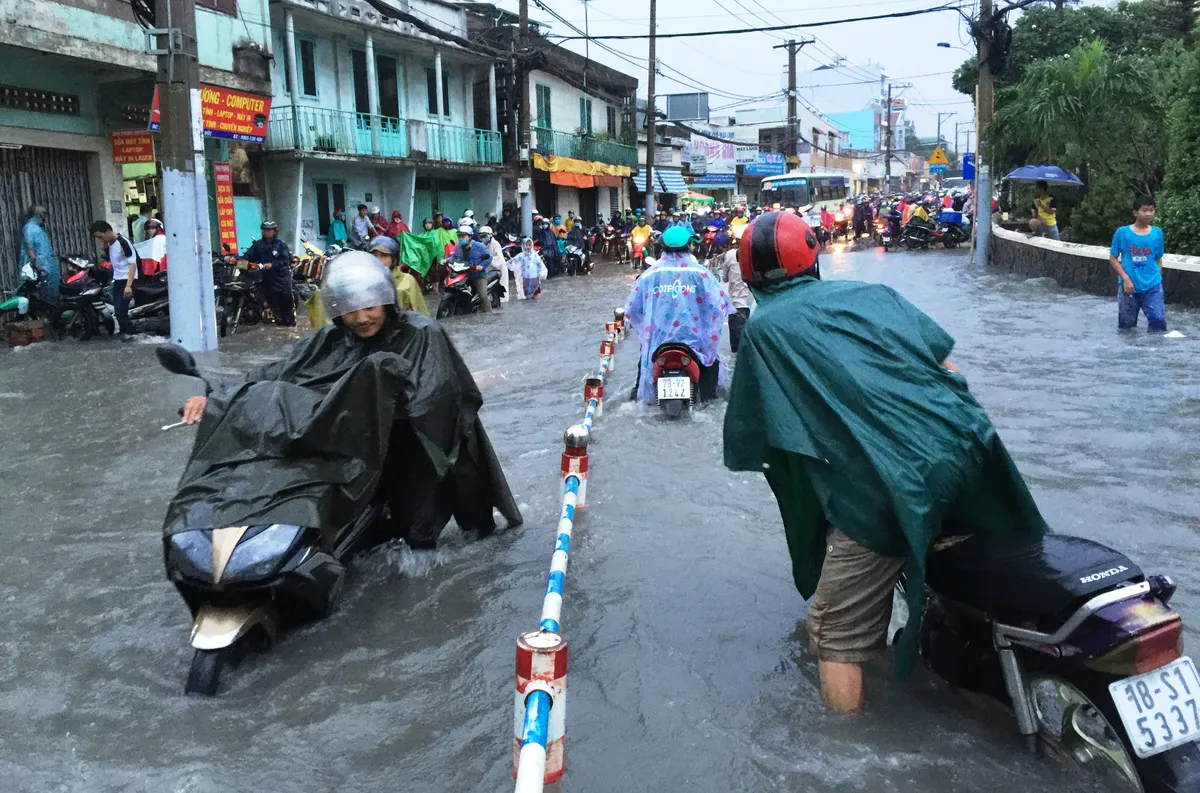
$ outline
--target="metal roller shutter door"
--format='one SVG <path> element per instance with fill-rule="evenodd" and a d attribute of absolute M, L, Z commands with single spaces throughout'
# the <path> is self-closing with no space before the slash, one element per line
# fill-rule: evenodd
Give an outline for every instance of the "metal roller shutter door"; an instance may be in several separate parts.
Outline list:
<path fill-rule="evenodd" d="M 19 277 L 21 234 L 27 208 L 36 201 L 48 209 L 46 225 L 55 253 L 60 256 L 75 253 L 92 254 L 95 248 L 88 231 L 92 221 L 90 191 L 87 173 L 87 153 L 65 150 L 26 146 L 19 149 L 0 149 L 0 290 L 16 289 Z"/>

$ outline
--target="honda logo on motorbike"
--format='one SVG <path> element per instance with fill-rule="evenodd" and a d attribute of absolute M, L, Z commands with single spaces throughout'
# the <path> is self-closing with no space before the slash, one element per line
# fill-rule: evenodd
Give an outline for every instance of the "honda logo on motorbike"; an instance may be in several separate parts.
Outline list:
<path fill-rule="evenodd" d="M 1080 582 L 1084 584 L 1095 582 L 1129 570 L 1126 566 L 1122 565 L 1086 576 L 1080 578 Z"/>

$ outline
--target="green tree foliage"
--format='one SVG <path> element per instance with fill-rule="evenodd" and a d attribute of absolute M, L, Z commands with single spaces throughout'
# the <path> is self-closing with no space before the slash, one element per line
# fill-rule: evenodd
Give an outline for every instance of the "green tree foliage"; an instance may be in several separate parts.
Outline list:
<path fill-rule="evenodd" d="M 1170 251 L 1195 255 L 1200 254 L 1200 52 L 1192 52 L 1183 75 L 1176 83 L 1178 98 L 1170 114 L 1169 153 L 1162 194 L 1159 199 L 1160 211 L 1159 217 Z"/>

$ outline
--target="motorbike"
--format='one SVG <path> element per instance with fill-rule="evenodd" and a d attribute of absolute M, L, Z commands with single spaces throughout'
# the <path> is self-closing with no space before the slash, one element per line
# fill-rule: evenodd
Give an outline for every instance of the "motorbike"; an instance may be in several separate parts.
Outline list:
<path fill-rule="evenodd" d="M 58 312 L 58 303 L 44 298 L 41 289 L 43 274 L 27 262 L 21 269 L 21 282 L 16 292 L 0 303 L 0 312 L 15 313 L 17 321 L 32 320 L 41 320 L 48 338 L 55 339 L 55 322 Z"/>
<path fill-rule="evenodd" d="M 907 250 L 926 249 L 941 242 L 942 236 L 937 227 L 924 222 L 913 220 L 904 226 L 897 240 L 897 245 L 903 245 Z"/>
<path fill-rule="evenodd" d="M 262 289 L 263 265 L 233 258 L 224 258 L 223 264 L 228 274 L 218 286 L 218 302 L 222 309 L 218 318 L 219 336 L 235 335 L 241 324 L 254 324 L 264 321 L 267 311 L 265 296 Z"/>
<path fill-rule="evenodd" d="M 632 245 L 630 235 L 622 232 L 618 237 L 615 244 L 616 248 L 618 264 L 625 264 L 630 262 Z"/>
<path fill-rule="evenodd" d="M 517 235 L 509 234 L 501 232 L 502 254 L 506 262 L 510 260 L 521 253 L 521 244 Z"/>
<path fill-rule="evenodd" d="M 696 354 L 688 345 L 675 342 L 668 342 L 658 346 L 653 355 L 652 380 L 655 386 L 658 404 L 670 419 L 678 418 L 686 407 L 691 407 L 697 399 L 703 399 L 700 393 L 701 368 Z"/>
<path fill-rule="evenodd" d="M 713 258 L 723 252 L 727 236 L 724 230 L 714 225 L 707 225 L 699 247 L 698 258 L 702 260 Z"/>
<path fill-rule="evenodd" d="M 600 237 L 600 256 L 603 258 L 610 258 L 616 253 L 620 236 L 615 227 L 611 224 L 606 224 Z"/>
<path fill-rule="evenodd" d="M 113 280 L 112 270 L 106 261 L 98 264 L 80 256 L 65 256 L 60 258 L 62 280 L 59 286 L 59 301 L 53 319 L 54 333 L 58 338 L 67 337 L 82 341 L 88 340 L 103 327 L 111 337 L 116 332 L 115 313 L 104 287 Z"/>
<path fill-rule="evenodd" d="M 447 273 L 442 285 L 442 299 L 437 308 L 436 319 L 442 319 L 456 315 L 477 313 L 481 308 L 479 300 L 468 278 L 471 268 L 466 262 L 445 261 Z M 489 270 L 487 276 L 487 292 L 493 309 L 500 309 L 501 297 L 507 293 L 499 272 Z"/>
<path fill-rule="evenodd" d="M 213 696 L 217 693 L 222 671 L 228 664 L 237 662 L 249 649 L 264 650 L 274 641 L 279 627 L 322 619 L 335 609 L 344 581 L 349 557 L 374 543 L 374 529 L 385 511 L 378 499 L 327 539 L 317 528 L 282 524 L 239 526 L 187 531 L 170 536 L 163 542 L 167 574 L 193 615 L 190 643 L 194 650 L 185 685 L 185 693 Z M 192 356 L 178 345 L 164 344 L 155 348 L 159 363 L 171 373 L 203 379 Z M 183 425 L 179 423 L 163 426 L 164 430 Z"/>
<path fill-rule="evenodd" d="M 569 243 L 566 247 L 563 263 L 566 274 L 570 276 L 589 274 L 594 268 L 594 263 L 590 255 L 583 248 Z"/>
<path fill-rule="evenodd" d="M 658 232 L 652 232 L 649 239 L 643 236 L 636 235 L 631 238 L 629 243 L 631 268 L 636 272 L 644 271 L 649 265 L 646 263 L 647 255 L 646 246 L 655 244 L 659 235 L 660 236 Z"/>
<path fill-rule="evenodd" d="M 965 219 L 962 212 L 948 210 L 944 210 L 939 214 L 937 231 L 941 236 L 942 245 L 947 248 L 953 248 L 969 240 L 969 221 Z"/>
<path fill-rule="evenodd" d="M 1040 742 L 1083 768 L 1100 773 L 1109 783 L 1103 789 L 1164 793 L 1200 790 L 1200 677 L 1192 660 L 1183 654 L 1182 617 L 1168 605 L 1177 587 L 1167 575 L 1147 575 L 1128 557 L 1099 543 L 1072 536 L 1053 534 L 1038 538 L 973 535 L 945 537 L 934 545 L 927 559 L 927 598 L 919 640 L 920 654 L 935 673 L 958 688 L 996 700 L 1013 710 L 1019 732 L 1032 747 Z"/>

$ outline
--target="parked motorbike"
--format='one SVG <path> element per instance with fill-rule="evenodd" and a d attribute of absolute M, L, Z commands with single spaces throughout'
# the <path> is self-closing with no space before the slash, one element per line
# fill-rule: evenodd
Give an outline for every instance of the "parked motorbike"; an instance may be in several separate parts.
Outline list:
<path fill-rule="evenodd" d="M 55 339 L 55 319 L 58 313 L 58 303 L 44 298 L 41 290 L 43 275 L 28 262 L 21 269 L 21 281 L 15 293 L 0 303 L 0 312 L 15 314 L 14 321 L 41 320 L 48 338 Z"/>
<path fill-rule="evenodd" d="M 322 619 L 336 607 L 349 557 L 373 543 L 373 529 L 384 512 L 378 500 L 336 532 L 330 541 L 317 528 L 280 524 L 240 526 L 188 531 L 170 536 L 164 542 L 166 573 L 188 606 L 194 619 L 190 642 L 194 650 L 184 692 L 209 696 L 216 695 L 224 666 L 241 658 L 248 649 L 264 649 L 272 643 L 280 626 Z M 192 355 L 176 345 L 165 344 L 155 348 L 160 364 L 173 373 L 202 379 Z M 182 424 L 165 425 L 166 430 Z"/>
<path fill-rule="evenodd" d="M 456 315 L 478 313 L 481 309 L 479 298 L 472 287 L 468 278 L 471 267 L 465 262 L 446 261 L 445 265 L 448 271 L 442 285 L 442 298 L 436 313 L 437 320 Z M 499 309 L 506 290 L 499 272 L 489 270 L 487 276 L 487 292 L 493 309 Z"/>
<path fill-rule="evenodd" d="M 262 287 L 262 281 L 264 266 L 235 258 L 231 263 L 227 258 L 225 264 L 228 275 L 218 287 L 218 301 L 222 308 L 218 324 L 220 336 L 235 335 L 241 324 L 255 324 L 263 321 L 268 310 Z"/>
<path fill-rule="evenodd" d="M 941 235 L 936 226 L 917 221 L 910 221 L 908 225 L 904 226 L 897 240 L 898 244 L 904 246 L 907 250 L 926 249 L 941 242 Z"/>
<path fill-rule="evenodd" d="M 54 333 L 58 338 L 67 337 L 82 341 L 88 340 L 103 327 L 110 336 L 116 333 L 114 310 L 104 287 L 113 280 L 111 267 L 107 262 L 95 263 L 82 256 L 65 256 L 60 258 L 62 281 L 59 286 L 60 297 L 53 320 Z"/>
<path fill-rule="evenodd" d="M 928 598 L 920 635 L 920 652 L 935 673 L 961 689 L 986 695 L 1012 707 L 1019 731 L 1032 745 L 1037 739 L 1071 761 L 1106 778 L 1105 789 L 1162 793 L 1200 791 L 1200 676 L 1193 661 L 1183 654 L 1182 617 L 1168 605 L 1177 587 L 1167 575 L 1145 575 L 1130 558 L 1097 542 L 1061 534 L 1035 538 L 973 536 L 949 537 L 938 542 L 928 556 Z"/>
<path fill-rule="evenodd" d="M 945 210 L 939 214 L 937 231 L 941 236 L 942 245 L 947 248 L 953 248 L 969 240 L 969 220 L 966 220 L 962 212 Z"/>
<path fill-rule="evenodd" d="M 571 276 L 580 275 L 585 275 L 591 272 L 594 267 L 594 263 L 590 255 L 581 247 L 574 245 L 568 244 L 565 250 L 565 254 L 563 263 L 566 274 Z"/>

